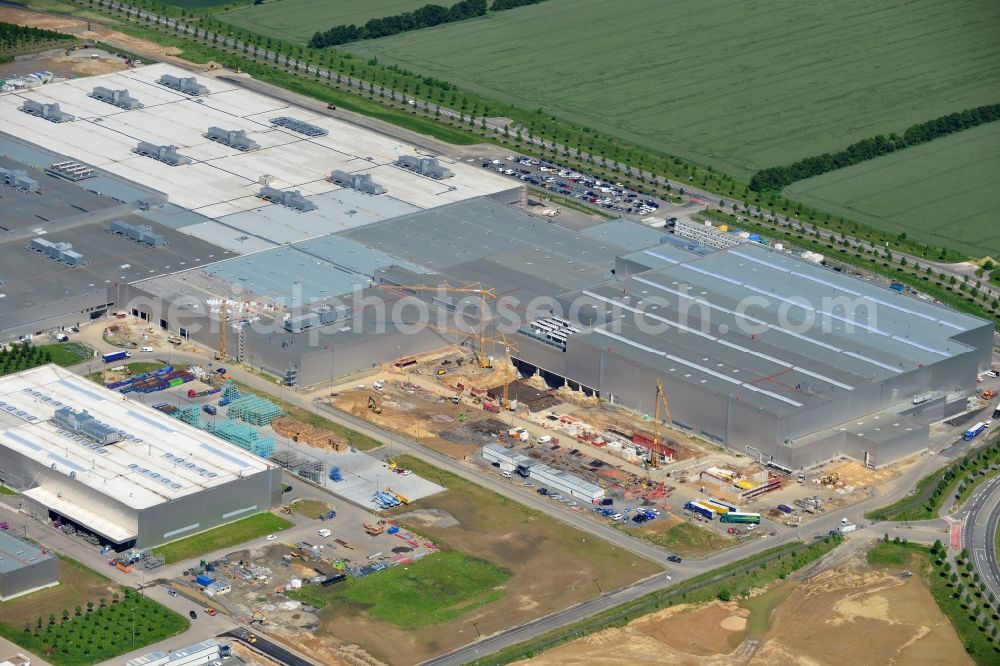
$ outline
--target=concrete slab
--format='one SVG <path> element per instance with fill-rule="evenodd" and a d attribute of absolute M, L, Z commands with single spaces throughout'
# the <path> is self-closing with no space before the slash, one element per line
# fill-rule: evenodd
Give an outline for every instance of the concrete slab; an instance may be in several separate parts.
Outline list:
<path fill-rule="evenodd" d="M 395 492 L 413 501 L 441 492 L 446 489 L 439 485 L 413 474 L 405 476 L 391 472 L 386 464 L 365 453 L 344 452 L 330 455 L 328 460 L 329 464 L 340 468 L 343 478 L 339 483 L 327 480 L 326 487 L 335 494 L 370 509 L 379 509 L 373 500 L 374 493 L 378 490 Z"/>

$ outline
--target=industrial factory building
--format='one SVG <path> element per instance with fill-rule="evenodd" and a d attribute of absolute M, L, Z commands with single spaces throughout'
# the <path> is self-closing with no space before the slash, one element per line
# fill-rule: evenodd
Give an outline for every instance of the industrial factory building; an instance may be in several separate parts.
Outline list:
<path fill-rule="evenodd" d="M 64 523 L 90 533 L 116 550 L 153 547 L 270 509 L 281 501 L 281 469 L 242 449 L 137 402 L 126 399 L 62 368 L 48 365 L 0 378 L 0 473 L 5 484 L 21 490 L 22 508 L 36 519 Z"/>
<path fill-rule="evenodd" d="M 4 531 L 0 531 L 0 601 L 6 601 L 22 595 L 59 584 L 58 559 L 55 555 L 32 544 L 21 540 Z"/>
<path fill-rule="evenodd" d="M 65 152 L 42 160 L 0 135 L 0 154 L 14 159 L 4 168 L 44 168 L 70 159 L 101 164 L 96 176 L 77 181 L 47 179 L 43 195 L 15 199 L 37 217 L 57 219 L 51 208 L 96 211 L 91 195 L 111 196 L 128 211 L 103 216 L 102 229 L 118 218 L 130 225 L 94 244 L 86 225 L 57 228 L 45 239 L 68 243 L 90 263 L 78 268 L 46 260 L 46 282 L 27 284 L 14 279 L 35 225 L 15 231 L 12 242 L 0 242 L 6 297 L 0 301 L 0 339 L 84 312 L 74 297 L 88 284 L 98 313 L 114 305 L 157 327 L 213 349 L 219 345 L 220 305 L 227 302 L 228 352 L 240 360 L 299 385 L 315 384 L 458 342 L 458 337 L 416 323 L 413 297 L 449 312 L 459 307 L 459 295 L 407 290 L 408 285 L 481 283 L 510 301 L 521 320 L 502 332 L 517 343 L 512 355 L 523 374 L 539 373 L 552 387 L 567 385 L 644 414 L 653 413 L 657 380 L 665 387 L 675 425 L 727 449 L 788 469 L 808 467 L 843 454 L 877 467 L 927 447 L 929 424 L 963 411 L 979 372 L 989 367 L 993 328 L 990 323 L 841 273 L 735 234 L 724 237 L 702 226 L 681 222 L 679 235 L 631 220 L 543 219 L 520 209 L 511 181 L 463 162 L 417 155 L 416 148 L 306 109 L 283 105 L 217 78 L 204 90 L 165 64 L 99 77 L 108 90 L 129 89 L 146 107 L 61 127 L 56 139 L 51 126 L 27 114 L 9 113 L 10 129 L 40 150 Z M 69 85 L 52 84 L 45 95 L 85 118 L 106 113 L 106 106 Z M 146 137 L 151 159 L 136 154 L 132 135 Z M 253 135 L 255 151 L 232 150 L 233 140 Z M 53 188 L 59 183 L 87 192 L 85 202 Z M 62 279 L 58 291 L 31 296 L 51 280 Z M 0 96 L 0 111 L 12 110 L 23 100 Z M 184 168 L 167 168 L 162 160 L 184 161 Z M 191 104 L 192 91 L 207 103 Z"/>

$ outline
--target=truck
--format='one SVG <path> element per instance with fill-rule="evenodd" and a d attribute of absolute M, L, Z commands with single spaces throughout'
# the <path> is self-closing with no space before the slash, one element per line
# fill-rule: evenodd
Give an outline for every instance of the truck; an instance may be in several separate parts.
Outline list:
<path fill-rule="evenodd" d="M 856 530 L 858 528 L 855 524 L 847 522 L 840 525 L 839 530 L 840 534 L 845 535 Z"/>
<path fill-rule="evenodd" d="M 188 398 L 202 397 L 215 394 L 221 392 L 221 387 L 214 387 L 199 391 L 195 389 L 189 389 L 187 393 Z"/>
<path fill-rule="evenodd" d="M 710 520 L 714 520 L 716 513 L 714 510 L 696 501 L 689 501 L 684 506 L 685 510 L 690 511 Z"/>
<path fill-rule="evenodd" d="M 978 422 L 968 430 L 964 432 L 963 439 L 966 441 L 970 441 L 976 437 L 984 431 L 987 427 L 987 422 Z"/>
<path fill-rule="evenodd" d="M 104 363 L 109 363 L 127 358 L 131 358 L 131 354 L 129 351 L 122 350 L 118 351 L 106 353 L 102 355 L 102 359 Z"/>
<path fill-rule="evenodd" d="M 207 404 L 202 407 L 204 412 L 210 415 L 217 415 L 217 409 L 214 405 Z"/>
<path fill-rule="evenodd" d="M 998 403 L 998 404 L 993 412 L 992 417 L 992 419 L 1000 419 L 1000 403 Z"/>

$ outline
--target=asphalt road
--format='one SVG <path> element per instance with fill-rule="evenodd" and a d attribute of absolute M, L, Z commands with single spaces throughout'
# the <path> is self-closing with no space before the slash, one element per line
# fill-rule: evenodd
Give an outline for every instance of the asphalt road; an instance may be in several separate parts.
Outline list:
<path fill-rule="evenodd" d="M 222 637 L 241 641 L 253 650 L 257 651 L 280 663 L 290 666 L 315 666 L 314 664 L 296 655 L 284 648 L 254 632 L 243 629 L 237 629 L 224 633 Z M 251 643 L 249 639 L 251 635 L 255 637 L 255 641 Z"/>
<path fill-rule="evenodd" d="M 964 519 L 962 538 L 963 548 L 969 551 L 975 569 L 980 575 L 985 584 L 996 596 L 1000 598 L 1000 566 L 996 549 L 996 536 L 1000 518 L 1000 476 L 996 476 L 982 484 L 966 502 L 963 511 L 957 516 Z"/>

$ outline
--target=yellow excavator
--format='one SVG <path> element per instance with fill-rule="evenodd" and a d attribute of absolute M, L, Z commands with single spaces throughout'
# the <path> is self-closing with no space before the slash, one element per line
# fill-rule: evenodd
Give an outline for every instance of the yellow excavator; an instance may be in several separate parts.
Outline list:
<path fill-rule="evenodd" d="M 373 396 L 369 396 L 368 399 L 367 408 L 375 414 L 381 414 L 382 411 L 377 402 Z"/>

